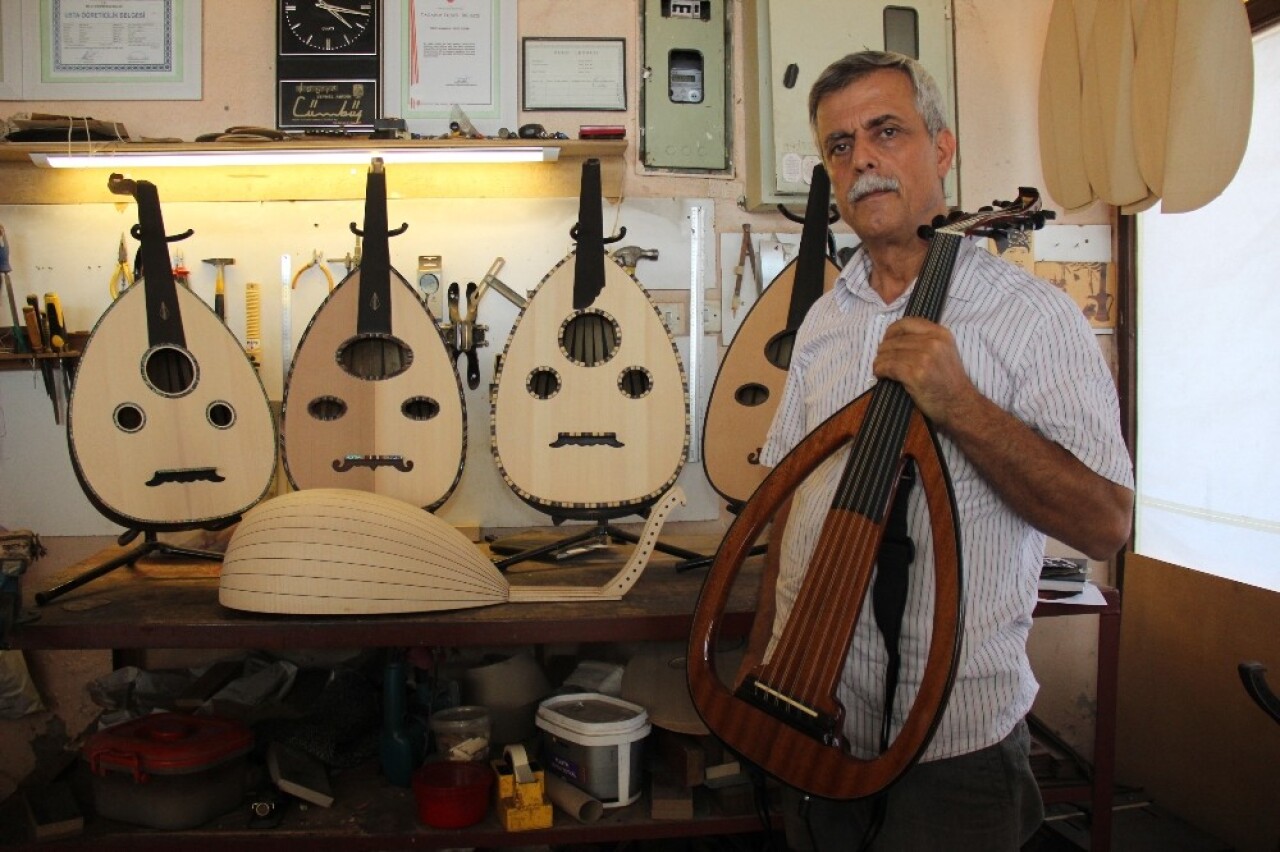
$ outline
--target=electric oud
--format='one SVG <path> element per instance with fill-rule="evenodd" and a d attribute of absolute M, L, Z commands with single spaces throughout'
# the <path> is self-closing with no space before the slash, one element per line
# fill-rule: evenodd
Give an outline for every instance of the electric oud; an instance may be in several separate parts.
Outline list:
<path fill-rule="evenodd" d="M 934 431 L 900 383 L 884 379 L 819 425 L 768 474 L 724 535 L 696 605 L 687 659 L 690 690 L 697 710 L 712 732 L 732 749 L 794 787 L 826 798 L 849 799 L 872 795 L 896 780 L 922 753 L 945 709 L 959 656 L 963 615 L 960 545 L 949 476 Z M 879 757 L 863 760 L 849 754 L 843 734 L 844 708 L 835 697 L 858 616 L 862 609 L 903 472 L 912 463 L 927 506 L 935 554 L 932 636 L 919 689 L 899 732 Z M 848 450 L 835 494 L 790 613 L 767 659 L 739 673 L 732 689 L 715 672 L 717 637 L 733 582 L 760 533 L 788 503 L 797 486 L 824 461 Z M 930 236 L 929 251 L 906 308 L 906 315 L 940 320 L 959 246 L 965 235 L 1044 224 L 1036 190 L 1023 188 L 1018 201 L 972 215 L 958 214 L 923 231 Z M 758 640 L 770 631 L 756 631 L 747 659 L 765 659 Z M 775 527 L 770 537 L 771 559 L 783 534 Z"/>

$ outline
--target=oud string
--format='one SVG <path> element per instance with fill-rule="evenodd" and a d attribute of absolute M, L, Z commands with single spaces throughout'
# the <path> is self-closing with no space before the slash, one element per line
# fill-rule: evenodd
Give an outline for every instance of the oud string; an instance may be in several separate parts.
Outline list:
<path fill-rule="evenodd" d="M 872 393 L 865 419 L 850 453 L 835 499 L 811 556 L 792 615 L 773 655 L 775 688 L 812 707 L 826 700 L 834 691 L 848 649 L 842 633 L 854 629 L 849 620 L 861 611 L 885 524 L 903 462 L 903 449 L 913 403 L 903 386 L 896 382 L 883 382 Z M 930 250 L 906 314 L 938 320 L 959 245 L 959 235 L 938 233 L 937 251 Z M 834 642 L 839 638 L 843 646 L 824 655 L 812 654 L 813 641 Z M 873 563 L 866 571 L 857 570 L 869 560 Z"/>

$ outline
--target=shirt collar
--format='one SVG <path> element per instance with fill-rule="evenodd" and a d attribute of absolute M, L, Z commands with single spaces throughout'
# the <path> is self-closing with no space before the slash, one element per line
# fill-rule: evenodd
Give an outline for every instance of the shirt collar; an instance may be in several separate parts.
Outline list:
<path fill-rule="evenodd" d="M 892 304 L 886 305 L 870 285 L 870 259 L 865 251 L 859 248 L 840 273 L 834 288 L 836 304 L 841 311 L 847 310 L 856 298 L 884 309 L 896 309 L 905 306 L 905 301 L 914 290 L 915 282 Z M 965 238 L 961 241 L 954 267 L 948 298 L 966 301 L 972 298 L 977 283 L 973 276 L 957 274 L 972 262 L 976 251 L 981 250 L 972 239 Z"/>

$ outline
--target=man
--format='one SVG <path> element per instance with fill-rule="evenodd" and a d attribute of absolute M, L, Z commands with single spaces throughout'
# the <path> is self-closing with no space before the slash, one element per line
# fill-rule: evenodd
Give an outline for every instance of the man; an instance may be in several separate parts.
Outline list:
<path fill-rule="evenodd" d="M 1109 559 L 1127 540 L 1131 521 L 1133 468 L 1120 434 L 1114 384 L 1083 316 L 1068 296 L 965 240 L 959 250 L 948 299 L 939 324 L 902 314 L 929 247 L 917 229 L 947 211 L 943 183 L 957 147 L 936 85 L 919 63 L 898 54 L 862 52 L 835 62 L 814 82 L 809 103 L 811 124 L 843 219 L 863 241 L 831 292 L 814 304 L 798 333 L 787 385 L 761 459 L 775 466 L 810 430 L 882 378 L 900 382 L 936 429 L 953 484 L 965 575 L 965 630 L 956 679 L 945 713 L 921 761 L 888 789 L 882 801 L 835 802 L 788 793 L 788 838 L 797 848 L 854 849 L 864 840 L 878 850 L 1017 850 L 1043 818 L 1040 797 L 1028 763 L 1029 739 L 1024 718 L 1038 689 L 1025 650 L 1046 534 L 1097 559 Z M 856 757 L 872 758 L 879 752 L 886 652 L 868 601 L 864 603 L 838 692 L 846 713 L 844 732 Z M 932 601 L 933 550 L 926 509 L 918 486 L 909 494 L 908 529 L 916 548 L 900 642 L 903 658 L 891 729 L 895 732 L 914 701 L 923 671 Z M 783 537 L 774 626 L 775 641 L 795 599 L 843 465 L 827 462 L 794 493 Z"/>

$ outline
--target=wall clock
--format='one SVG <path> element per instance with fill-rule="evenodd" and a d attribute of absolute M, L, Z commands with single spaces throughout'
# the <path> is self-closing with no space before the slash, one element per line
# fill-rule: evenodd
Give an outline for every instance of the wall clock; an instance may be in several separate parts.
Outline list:
<path fill-rule="evenodd" d="M 371 130 L 379 113 L 381 72 L 379 3 L 372 0 L 277 0 L 277 126 L 284 130 L 349 130 L 363 132 Z"/>

